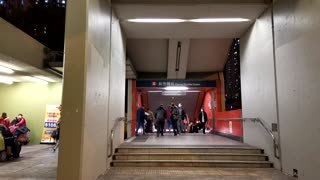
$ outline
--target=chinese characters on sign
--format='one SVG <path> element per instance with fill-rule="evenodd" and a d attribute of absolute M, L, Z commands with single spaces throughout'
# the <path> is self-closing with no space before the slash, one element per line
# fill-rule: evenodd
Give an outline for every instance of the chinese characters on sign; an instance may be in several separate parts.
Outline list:
<path fill-rule="evenodd" d="M 54 143 L 54 139 L 51 138 L 51 136 L 54 130 L 56 130 L 57 126 L 57 121 L 59 120 L 60 116 L 60 111 L 58 108 L 59 105 L 46 105 L 46 108 L 45 117 L 43 131 L 41 141 L 41 143 Z"/>
<path fill-rule="evenodd" d="M 136 86 L 139 87 L 160 87 L 177 86 L 195 87 L 216 87 L 216 81 L 196 81 L 172 80 L 159 80 L 155 81 L 149 80 L 137 80 Z"/>

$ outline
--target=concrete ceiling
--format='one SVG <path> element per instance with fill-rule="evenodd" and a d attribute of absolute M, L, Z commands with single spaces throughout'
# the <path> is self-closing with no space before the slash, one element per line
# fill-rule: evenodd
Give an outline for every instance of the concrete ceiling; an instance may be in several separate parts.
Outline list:
<path fill-rule="evenodd" d="M 267 7 L 269 2 L 265 0 L 112 0 L 113 7 L 120 20 L 121 25 L 127 37 L 127 51 L 134 67 L 137 72 L 154 73 L 167 73 L 167 79 L 182 79 L 186 78 L 186 73 L 218 72 L 223 70 L 233 38 L 241 37 Z M 251 21 L 232 23 L 194 23 L 190 22 L 176 23 L 133 23 L 126 20 L 136 18 L 175 18 L 184 19 L 207 18 L 246 18 Z M 181 55 L 179 73 L 176 70 L 177 43 L 183 42 Z"/>
<path fill-rule="evenodd" d="M 120 20 L 122 26 L 126 34 L 127 38 L 207 38 L 233 38 L 240 37 L 250 26 L 259 15 L 266 9 L 267 5 L 263 3 L 235 3 L 231 4 L 229 3 L 223 4 L 219 3 L 203 4 L 191 3 L 181 4 L 164 4 L 166 3 L 158 4 L 148 3 L 150 4 L 122 3 L 119 4 L 115 3 L 114 8 Z M 188 22 L 182 23 L 161 23 L 157 24 L 151 23 L 135 23 L 129 22 L 126 20 L 135 18 L 179 18 L 183 19 L 206 18 L 246 18 L 252 20 L 248 22 L 226 23 L 192 23 Z"/>
<path fill-rule="evenodd" d="M 7 67 L 15 71 L 13 74 L 9 74 L 1 73 L 0 74 L 1 77 L 5 77 L 11 79 L 15 82 L 33 82 L 25 78 L 27 76 L 44 76 L 51 79 L 55 82 L 61 82 L 62 80 L 61 78 L 48 71 L 47 71 L 44 69 L 40 69 L 30 65 L 22 62 L 13 58 L 0 53 L 0 65 L 6 67 Z"/>

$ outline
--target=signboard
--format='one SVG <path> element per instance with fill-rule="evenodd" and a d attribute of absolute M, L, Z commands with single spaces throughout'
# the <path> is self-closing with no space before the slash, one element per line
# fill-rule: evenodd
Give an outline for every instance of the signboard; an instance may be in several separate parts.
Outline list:
<path fill-rule="evenodd" d="M 56 131 L 57 123 L 58 119 L 59 121 L 60 115 L 60 111 L 58 108 L 59 105 L 46 105 L 46 109 L 44 123 L 43 130 L 42 134 L 41 143 L 54 143 L 54 139 L 51 138 L 52 133 L 55 129 Z"/>
<path fill-rule="evenodd" d="M 194 88 L 209 87 L 216 87 L 216 81 L 213 80 L 209 81 L 199 81 L 181 80 L 137 80 L 136 83 L 136 87 L 153 87 L 158 88 L 172 86 L 183 86 L 191 88 L 194 87 Z"/>

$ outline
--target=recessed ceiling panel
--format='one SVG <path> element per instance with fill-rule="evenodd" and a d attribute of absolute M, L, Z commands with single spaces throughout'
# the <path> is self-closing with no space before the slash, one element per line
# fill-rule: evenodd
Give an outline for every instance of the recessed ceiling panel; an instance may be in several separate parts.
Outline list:
<path fill-rule="evenodd" d="M 128 39 L 127 42 L 127 51 L 128 55 L 131 59 L 136 71 L 141 72 L 166 72 L 167 70 L 168 47 L 168 40 L 162 39 Z"/>
<path fill-rule="evenodd" d="M 214 72 L 223 71 L 224 66 L 228 56 L 228 52 L 230 48 L 232 41 L 232 39 L 192 39 L 190 43 L 190 48 L 188 64 L 187 71 L 190 72 Z"/>

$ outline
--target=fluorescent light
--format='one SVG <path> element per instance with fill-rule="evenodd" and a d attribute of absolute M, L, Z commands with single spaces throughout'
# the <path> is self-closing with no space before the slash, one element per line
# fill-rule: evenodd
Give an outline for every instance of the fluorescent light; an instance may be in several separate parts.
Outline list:
<path fill-rule="evenodd" d="M 28 81 L 37 83 L 48 84 L 48 82 L 44 80 L 34 77 L 29 76 L 26 76 L 22 77 L 23 79 Z"/>
<path fill-rule="evenodd" d="M 128 19 L 129 22 L 142 23 L 179 23 L 187 21 L 183 19 L 175 19 L 169 18 L 165 19 L 161 18 L 140 18 L 142 19 L 136 18 L 138 19 Z"/>
<path fill-rule="evenodd" d="M 33 76 L 36 78 L 49 82 L 54 82 L 56 81 L 52 79 L 44 76 Z"/>
<path fill-rule="evenodd" d="M 158 93 L 163 91 L 148 91 L 148 93 Z"/>
<path fill-rule="evenodd" d="M 164 96 L 185 96 L 186 94 L 186 92 L 184 91 L 163 91 L 162 94 Z"/>
<path fill-rule="evenodd" d="M 2 76 L 0 76 L 0 83 L 9 84 L 13 84 L 13 79 L 8 77 Z"/>
<path fill-rule="evenodd" d="M 193 19 L 189 20 L 190 22 L 205 23 L 212 23 L 227 22 L 243 22 L 250 21 L 250 19 L 240 18 L 200 18 L 198 19 Z"/>
<path fill-rule="evenodd" d="M 189 88 L 188 87 L 180 86 L 170 86 L 172 87 L 169 86 L 167 87 L 166 87 L 163 89 L 170 91 L 175 91 L 188 90 Z"/>
<path fill-rule="evenodd" d="M 3 66 L 0 66 L 0 72 L 6 73 L 8 74 L 12 74 L 15 72 L 11 69 Z"/>

